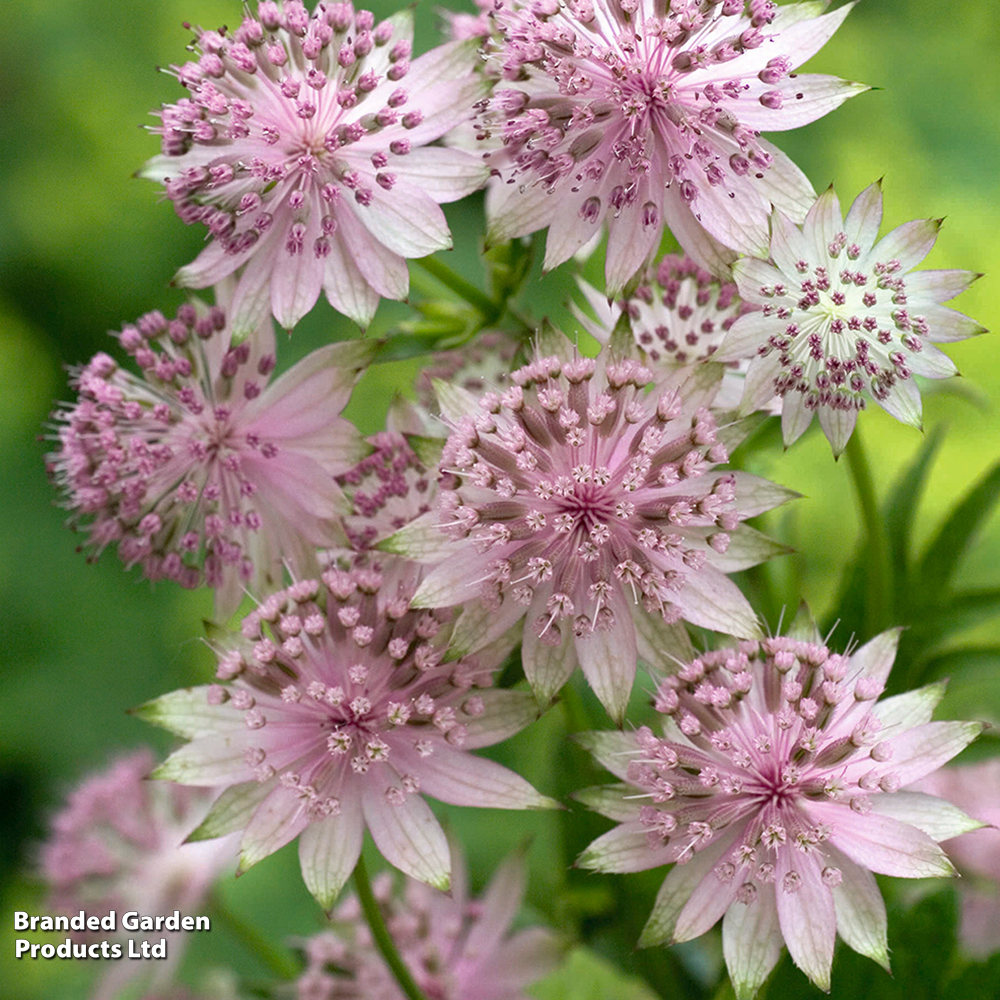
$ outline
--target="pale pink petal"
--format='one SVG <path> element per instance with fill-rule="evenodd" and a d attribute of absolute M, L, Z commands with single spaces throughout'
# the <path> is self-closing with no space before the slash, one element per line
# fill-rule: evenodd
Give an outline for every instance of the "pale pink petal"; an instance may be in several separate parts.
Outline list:
<path fill-rule="evenodd" d="M 678 917 L 695 889 L 702 880 L 711 876 L 711 870 L 731 845 L 731 839 L 719 837 L 703 850 L 695 854 L 686 864 L 673 866 L 659 890 L 652 911 L 639 939 L 638 947 L 647 947 L 659 944 L 673 943 L 684 939 L 678 937 L 675 930 Z"/>
<path fill-rule="evenodd" d="M 649 848 L 646 829 L 637 823 L 623 823 L 594 840 L 577 860 L 577 866 L 599 872 L 619 874 L 643 871 L 666 864 L 671 859 L 666 849 Z"/>
<path fill-rule="evenodd" d="M 492 745 L 506 739 L 525 728 L 539 717 L 541 710 L 535 697 L 526 691 L 496 689 L 481 694 L 482 712 L 462 720 L 468 731 L 464 746 L 468 750 Z"/>
<path fill-rule="evenodd" d="M 851 669 L 859 672 L 859 676 L 866 678 L 884 687 L 894 661 L 902 632 L 899 627 L 882 632 L 852 654 L 851 659 Z"/>
<path fill-rule="evenodd" d="M 421 791 L 449 804 L 502 809 L 542 809 L 558 807 L 557 801 L 540 794 L 524 779 L 506 767 L 484 758 L 437 743 L 429 756 L 421 757 L 405 748 L 394 750 L 405 763 L 405 767 L 419 777 Z"/>
<path fill-rule="evenodd" d="M 817 823 L 833 823 L 830 843 L 858 865 L 877 873 L 906 878 L 940 877 L 954 875 L 954 869 L 945 854 L 929 836 L 916 828 L 891 818 L 872 813 L 865 816 L 858 815 L 840 805 L 816 802 L 808 804 L 807 810 Z"/>
<path fill-rule="evenodd" d="M 875 245 L 871 254 L 872 260 L 887 263 L 892 260 L 898 260 L 903 272 L 910 271 L 919 265 L 935 244 L 941 225 L 941 220 L 933 219 L 910 221 L 894 229 Z"/>
<path fill-rule="evenodd" d="M 818 411 L 819 421 L 825 435 L 830 443 L 834 457 L 839 456 L 845 449 L 857 422 L 858 412 L 855 408 L 845 409 L 836 409 L 829 407 L 820 407 Z"/>
<path fill-rule="evenodd" d="M 362 805 L 365 821 L 379 850 L 391 864 L 420 881 L 425 882 L 445 892 L 449 887 L 450 855 L 447 840 L 438 821 L 424 800 L 418 795 L 409 795 L 399 803 L 389 802 L 380 789 L 366 786 L 362 793 Z"/>
<path fill-rule="evenodd" d="M 981 828 L 985 825 L 981 820 L 972 818 L 955 805 L 935 796 L 915 791 L 901 791 L 891 795 L 879 795 L 873 801 L 873 810 L 882 815 L 887 816 L 917 828 L 939 843 Z"/>
<path fill-rule="evenodd" d="M 674 932 L 675 939 L 679 941 L 691 940 L 712 928 L 736 900 L 736 895 L 742 883 L 739 873 L 736 878 L 724 882 L 714 870 L 703 877 L 678 915 Z M 722 839 L 731 847 L 733 842 L 742 831 L 738 829 L 722 835 Z M 722 856 L 729 861 L 731 855 L 727 853 Z"/>
<path fill-rule="evenodd" d="M 850 98 L 871 89 L 868 85 L 845 80 L 832 76 L 816 74 L 803 74 L 774 89 L 783 95 L 783 101 L 779 111 L 775 112 L 753 100 L 754 95 L 750 94 L 745 108 L 741 105 L 739 112 L 740 120 L 749 127 L 770 131 L 781 131 L 799 127 L 810 123 L 834 110 Z"/>
<path fill-rule="evenodd" d="M 836 918 L 832 893 L 821 877 L 819 860 L 814 852 L 801 852 L 786 848 L 778 851 L 775 875 L 775 893 L 779 925 L 793 961 L 819 988 L 829 991 L 830 986 L 830 972 L 836 935 Z"/>
<path fill-rule="evenodd" d="M 289 788 L 278 785 L 268 795 L 254 813 L 244 832 L 240 845 L 240 859 L 237 874 L 243 873 L 299 835 L 311 821 L 307 807 L 309 801 Z"/>
<path fill-rule="evenodd" d="M 951 270 L 922 270 L 906 277 L 906 294 L 908 307 L 916 311 L 920 306 L 940 303 L 951 299 L 967 290 L 981 275 L 975 272 L 955 269 Z"/>
<path fill-rule="evenodd" d="M 379 296 L 364 277 L 354 260 L 352 249 L 345 242 L 339 233 L 334 233 L 331 239 L 331 252 L 327 259 L 324 280 L 324 291 L 332 306 L 352 319 L 362 328 L 366 328 L 375 314 L 379 301 Z"/>
<path fill-rule="evenodd" d="M 635 630 L 628 607 L 620 595 L 616 594 L 609 605 L 615 616 L 614 623 L 610 628 L 595 628 L 576 637 L 575 647 L 578 660 L 591 688 L 617 724 L 622 724 L 635 677 L 637 656 Z"/>
<path fill-rule="evenodd" d="M 395 167 L 399 177 L 409 185 L 418 188 L 428 194 L 439 203 L 448 203 L 459 199 L 479 189 L 486 182 L 488 171 L 480 155 L 457 149 L 438 147 L 420 147 L 413 150 Z"/>
<path fill-rule="evenodd" d="M 919 388 L 911 378 L 897 383 L 887 392 L 886 398 L 876 399 L 877 403 L 892 416 L 901 422 L 917 429 L 922 429 L 922 404 Z"/>
<path fill-rule="evenodd" d="M 930 722 L 910 729 L 899 735 L 889 734 L 892 748 L 891 769 L 899 778 L 901 785 L 909 785 L 935 770 L 959 753 L 983 731 L 985 724 L 976 722 Z"/>
<path fill-rule="evenodd" d="M 872 710 L 874 715 L 881 721 L 884 734 L 888 736 L 894 733 L 930 722 L 934 708 L 939 704 L 945 693 L 946 682 L 939 681 L 915 690 L 881 700 Z"/>
<path fill-rule="evenodd" d="M 302 832 L 299 842 L 299 856 L 302 875 L 307 888 L 323 909 L 329 911 L 355 868 L 362 849 L 364 825 L 360 801 L 350 782 L 346 782 L 339 800 L 340 812 L 325 819 L 311 824 Z"/>
<path fill-rule="evenodd" d="M 758 889 L 756 899 L 749 904 L 738 903 L 730 906 L 723 919 L 722 926 L 723 955 L 737 1000 L 752 1000 L 781 957 L 784 942 L 780 931 L 773 885 L 764 884 Z"/>
<path fill-rule="evenodd" d="M 869 872 L 835 851 L 829 851 L 830 859 L 840 871 L 842 880 L 832 891 L 836 914 L 838 932 L 844 941 L 855 951 L 876 961 L 888 971 L 889 967 L 886 908 L 874 876 Z"/>

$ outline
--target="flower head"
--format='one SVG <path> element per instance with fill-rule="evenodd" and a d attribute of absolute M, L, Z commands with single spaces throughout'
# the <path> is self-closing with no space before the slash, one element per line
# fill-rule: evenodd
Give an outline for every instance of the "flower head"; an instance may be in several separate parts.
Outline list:
<path fill-rule="evenodd" d="M 481 898 L 470 899 L 460 853 L 452 843 L 452 855 L 458 855 L 449 896 L 409 878 L 401 892 L 393 892 L 389 879 L 377 878 L 374 889 L 385 923 L 401 956 L 424 995 L 435 1000 L 525 1000 L 523 989 L 553 969 L 563 949 L 553 932 L 538 927 L 507 933 L 520 905 L 524 890 L 524 865 L 519 855 L 508 858 L 500 867 Z M 297 982 L 298 1000 L 404 1000 L 403 993 L 373 943 L 355 897 L 348 898 L 330 916 L 335 929 L 318 934 L 303 943 L 308 967 Z"/>
<path fill-rule="evenodd" d="M 666 670 L 689 647 L 681 619 L 706 627 L 747 636 L 759 634 L 755 616 L 739 590 L 724 574 L 783 551 L 739 523 L 793 496 L 768 482 L 713 468 L 728 459 L 728 450 L 707 404 L 715 390 L 692 382 L 646 394 L 653 373 L 634 360 L 540 357 L 512 374 L 510 389 L 457 400 L 447 415 L 456 427 L 442 454 L 438 521 L 453 541 L 418 590 L 416 603 L 434 607 L 482 599 L 459 620 L 453 640 L 459 651 L 490 641 L 525 616 L 522 656 L 527 676 L 539 697 L 550 700 L 579 662 L 597 696 L 616 719 L 621 719 L 634 680 L 637 655 Z M 405 528 L 392 551 L 407 552 Z M 427 525 L 417 522 L 412 532 L 419 538 Z"/>
<path fill-rule="evenodd" d="M 655 375 L 661 377 L 680 368 L 690 367 L 712 358 L 730 328 L 738 317 L 757 308 L 742 301 L 734 283 L 721 281 L 687 257 L 670 254 L 649 267 L 632 294 L 612 304 L 593 287 L 580 279 L 580 288 L 597 318 L 596 322 L 574 307 L 574 312 L 586 330 L 602 344 L 610 343 L 616 325 L 625 311 L 628 315 L 631 332 Z M 735 409 L 741 396 L 746 363 L 732 362 L 728 367 L 713 405 L 719 409 Z"/>
<path fill-rule="evenodd" d="M 159 767 L 155 775 L 188 784 L 228 787 L 201 829 L 204 837 L 242 829 L 240 869 L 244 871 L 300 834 L 299 851 L 305 883 L 325 908 L 331 906 L 358 859 L 365 826 L 388 861 L 416 878 L 447 889 L 450 859 L 443 831 L 419 792 L 450 803 L 501 808 L 543 808 L 553 804 L 510 770 L 467 752 L 511 736 L 538 716 L 528 693 L 490 690 L 492 672 L 510 649 L 509 643 L 456 662 L 444 663 L 447 613 L 408 609 L 415 583 L 397 567 L 385 577 L 375 568 L 325 571 L 322 583 L 305 580 L 274 594 L 243 620 L 242 633 L 220 654 L 217 685 L 177 692 L 143 706 L 144 717 L 192 740 Z"/>
<path fill-rule="evenodd" d="M 86 518 L 87 543 L 95 555 L 114 542 L 125 565 L 140 565 L 149 579 L 169 578 L 191 588 L 203 581 L 216 588 L 217 615 L 225 618 L 237 608 L 245 586 L 261 588 L 282 578 L 283 563 L 308 568 L 317 545 L 333 545 L 341 538 L 335 521 L 344 501 L 333 477 L 360 459 L 367 447 L 351 424 L 339 416 L 372 349 L 366 341 L 355 340 L 320 348 L 271 383 L 275 360 L 273 327 L 268 319 L 252 339 L 233 346 L 223 310 L 184 305 L 170 322 L 157 312 L 147 314 L 119 333 L 119 341 L 140 367 L 141 377 L 123 368 L 107 354 L 99 353 L 74 377 L 79 401 L 55 413 L 60 449 L 47 457 L 53 479 L 66 495 L 75 528 Z"/>
<path fill-rule="evenodd" d="M 504 38 L 495 57 L 509 86 L 499 86 L 479 122 L 484 137 L 500 136 L 504 146 L 488 160 L 508 185 L 493 190 L 491 238 L 499 241 L 549 226 L 545 264 L 551 268 L 567 259 L 607 220 L 609 228 L 606 275 L 610 294 L 616 295 L 659 244 L 665 225 L 698 263 L 719 271 L 735 257 L 724 248 L 757 255 L 766 249 L 768 216 L 772 202 L 801 219 L 813 197 L 809 182 L 790 160 L 759 136 L 761 131 L 782 131 L 813 121 L 866 87 L 825 76 L 795 74 L 794 70 L 823 46 L 852 6 L 816 17 L 817 4 L 796 3 L 779 7 L 767 0 L 642 4 L 635 0 L 543 0 L 537 3 L 502 0 L 495 18 Z"/>
<path fill-rule="evenodd" d="M 212 885 L 234 858 L 237 844 L 230 838 L 208 843 L 185 843 L 185 838 L 204 817 L 213 796 L 203 790 L 182 788 L 166 783 L 146 780 L 155 763 L 151 751 L 141 751 L 115 761 L 108 770 L 88 777 L 71 793 L 64 808 L 52 818 L 50 838 L 40 847 L 40 872 L 50 891 L 49 912 L 74 915 L 82 909 L 93 915 L 133 910 L 147 914 L 195 913 L 203 906 Z M 100 998 L 117 996 L 125 980 L 136 973 L 136 963 L 117 963 L 103 979 L 96 995 Z M 168 953 L 171 969 L 177 964 L 189 934 L 170 933 Z M 170 976 L 156 975 L 159 985 Z"/>
<path fill-rule="evenodd" d="M 985 957 L 1000 949 L 1000 758 L 995 757 L 975 764 L 942 768 L 906 790 L 916 796 L 919 792 L 946 800 L 983 822 L 985 826 L 946 843 L 949 854 L 963 876 L 959 889 L 962 902 L 960 937 L 966 949 L 975 955 Z"/>
<path fill-rule="evenodd" d="M 699 936 L 722 918 L 724 956 L 739 999 L 752 997 L 776 963 L 784 940 L 796 964 L 819 986 L 827 990 L 836 932 L 854 949 L 888 967 L 885 908 L 871 872 L 911 878 L 953 875 L 955 870 L 936 842 L 980 825 L 940 800 L 898 790 L 941 766 L 975 738 L 983 727 L 977 723 L 928 721 L 944 690 L 940 684 L 877 702 L 894 659 L 899 631 L 881 634 L 851 656 L 835 654 L 819 642 L 778 637 L 701 655 L 659 685 L 654 704 L 664 717 L 664 739 L 644 727 L 633 734 L 586 733 L 582 740 L 624 784 L 582 792 L 581 798 L 620 823 L 586 850 L 579 863 L 601 871 L 640 871 L 673 862 L 640 943 L 680 942 Z"/>
<path fill-rule="evenodd" d="M 364 551 L 418 517 L 429 512 L 436 494 L 436 486 L 433 478 L 403 434 L 391 431 L 383 431 L 368 440 L 374 450 L 355 466 L 337 478 L 337 483 L 343 487 L 352 505 L 352 512 L 342 519 L 351 548 L 359 552 Z"/>
<path fill-rule="evenodd" d="M 956 373 L 955 365 L 933 343 L 959 340 L 984 331 L 975 321 L 940 304 L 965 290 L 980 275 L 960 270 L 914 271 L 934 245 L 942 220 L 917 220 L 900 226 L 879 240 L 878 233 L 883 213 L 880 184 L 873 184 L 857 197 L 845 219 L 832 187 L 816 201 L 800 228 L 777 210 L 772 220 L 770 262 L 745 257 L 734 265 L 733 273 L 743 299 L 763 308 L 735 323 L 717 355 L 722 360 L 752 359 L 741 411 L 750 412 L 766 404 L 775 394 L 782 398 L 782 427 L 786 446 L 806 431 L 816 413 L 836 455 L 843 452 L 860 412 L 871 398 L 895 418 L 913 426 L 921 426 L 921 399 L 913 375 L 939 379 Z"/>
<path fill-rule="evenodd" d="M 242 268 L 233 306 L 236 333 L 252 329 L 269 310 L 288 329 L 312 308 L 322 288 L 333 307 L 366 326 L 382 296 L 403 299 L 409 286 L 405 258 L 423 256 L 452 245 L 441 204 L 476 190 L 485 176 L 480 162 L 463 151 L 428 146 L 468 116 L 470 107 L 486 86 L 474 73 L 473 43 L 450 42 L 411 62 L 412 13 L 403 13 L 376 24 L 371 11 L 355 10 L 350 2 L 320 3 L 311 15 L 300 0 L 261 0 L 255 18 L 248 10 L 236 32 L 195 30 L 197 59 L 173 70 L 190 95 L 160 110 L 163 154 L 148 163 L 142 174 L 162 182 L 182 221 L 205 223 L 213 242 L 176 277 L 181 286 L 204 287 Z"/>

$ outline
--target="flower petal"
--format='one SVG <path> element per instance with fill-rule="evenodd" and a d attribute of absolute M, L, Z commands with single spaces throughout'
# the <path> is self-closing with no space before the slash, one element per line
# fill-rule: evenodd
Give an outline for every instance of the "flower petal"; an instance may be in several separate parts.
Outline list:
<path fill-rule="evenodd" d="M 853 950 L 874 960 L 889 972 L 886 908 L 874 876 L 868 871 L 858 866 L 835 850 L 828 849 L 829 859 L 841 870 L 842 881 L 832 891 L 837 921 L 837 930 L 842 938 Z"/>
<path fill-rule="evenodd" d="M 940 798 L 920 792 L 904 790 L 890 795 L 879 795 L 874 797 L 872 802 L 873 810 L 884 816 L 888 816 L 917 828 L 939 843 L 988 825 L 980 820 L 972 818 L 956 806 Z"/>
<path fill-rule="evenodd" d="M 310 892 L 324 910 L 330 910 L 353 871 L 360 856 L 363 840 L 364 823 L 359 798 L 346 782 L 340 798 L 341 813 L 313 823 L 301 833 L 299 844 L 299 860 L 304 881 Z"/>
<path fill-rule="evenodd" d="M 388 802 L 383 791 L 369 785 L 362 792 L 362 806 L 365 822 L 380 852 L 393 865 L 410 876 L 444 891 L 449 888 L 450 854 L 446 836 L 430 808 L 419 794 L 409 794 L 400 802 Z"/>
<path fill-rule="evenodd" d="M 638 872 L 667 864 L 669 858 L 665 849 L 654 849 L 649 846 L 645 827 L 635 821 L 618 825 L 592 842 L 581 854 L 576 863 L 578 867 L 600 872 L 617 874 Z"/>
<path fill-rule="evenodd" d="M 635 628 L 628 608 L 620 594 L 613 593 L 609 602 L 615 621 L 609 628 L 595 628 L 575 637 L 575 649 L 578 660 L 590 686 L 617 725 L 622 725 L 635 677 L 637 656 Z M 567 623 L 566 631 L 570 631 Z"/>
<path fill-rule="evenodd" d="M 778 851 L 775 875 L 776 904 L 780 928 L 794 963 L 821 989 L 829 992 L 831 967 L 836 936 L 836 916 L 831 890 L 822 880 L 819 859 L 813 852 L 799 852 L 787 847 Z M 798 887 L 793 891 L 786 891 L 784 884 L 786 877 L 799 877 Z"/>
<path fill-rule="evenodd" d="M 254 813 L 244 832 L 240 846 L 240 857 L 237 875 L 244 873 L 259 862 L 295 838 L 311 821 L 308 809 L 309 800 L 288 787 L 277 784 L 263 801 Z"/>
<path fill-rule="evenodd" d="M 726 911 L 722 925 L 723 954 L 737 1000 L 751 1000 L 780 959 L 784 943 L 779 926 L 773 885 L 766 884 L 758 888 L 757 898 L 751 904 L 735 903 Z"/>

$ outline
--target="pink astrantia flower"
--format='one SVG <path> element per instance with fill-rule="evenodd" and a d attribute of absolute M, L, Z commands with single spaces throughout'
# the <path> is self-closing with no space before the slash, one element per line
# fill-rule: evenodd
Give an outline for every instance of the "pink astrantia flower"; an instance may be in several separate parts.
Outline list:
<path fill-rule="evenodd" d="M 311 16 L 300 0 L 262 1 L 255 18 L 247 11 L 235 34 L 196 29 L 196 60 L 173 70 L 191 95 L 160 110 L 163 154 L 146 165 L 142 175 L 161 182 L 183 221 L 206 223 L 213 241 L 192 264 L 181 269 L 176 278 L 182 286 L 205 287 L 242 268 L 233 305 L 234 328 L 239 335 L 254 327 L 269 310 L 288 329 L 312 308 L 322 290 L 335 308 L 367 326 L 382 296 L 401 300 L 408 290 L 407 257 L 420 257 L 452 245 L 440 203 L 456 200 L 480 186 L 485 176 L 481 161 L 465 152 L 427 145 L 464 120 L 487 85 L 475 74 L 474 42 L 453 42 L 440 47 L 411 62 L 412 11 L 375 24 L 371 11 L 355 10 L 350 3 L 320 3 Z"/>
<path fill-rule="evenodd" d="M 394 944 L 424 995 L 435 1000 L 526 1000 L 523 989 L 553 970 L 564 948 L 550 930 L 533 926 L 510 935 L 508 927 L 516 916 L 524 894 L 524 866 L 521 858 L 513 855 L 500 866 L 482 898 L 469 898 L 464 865 L 456 861 L 449 896 L 408 878 L 401 893 L 394 893 L 388 878 L 376 878 L 373 889 Z M 400 987 L 374 945 L 356 898 L 351 897 L 337 907 L 331 918 L 334 928 L 308 939 L 303 946 L 308 966 L 297 982 L 297 1000 L 405 1000 Z M 461 856 L 453 842 L 451 854 Z"/>
<path fill-rule="evenodd" d="M 711 359 L 728 331 L 738 317 L 757 308 L 741 301 L 734 283 L 720 281 L 688 257 L 668 254 L 645 272 L 634 292 L 625 299 L 609 303 L 606 297 L 581 279 L 577 282 L 596 318 L 596 322 L 574 306 L 574 311 L 584 328 L 602 344 L 608 344 L 625 309 L 628 314 L 631 333 L 657 377 Z M 732 362 L 728 367 L 713 405 L 720 410 L 735 409 L 741 399 L 746 363 Z"/>
<path fill-rule="evenodd" d="M 959 888 L 962 904 L 960 939 L 967 950 L 978 957 L 985 958 L 1000 948 L 1000 820 L 1000 758 L 994 758 L 976 764 L 943 768 L 906 789 L 916 797 L 920 793 L 939 797 L 954 804 L 988 826 L 946 843 L 949 854 L 963 876 Z"/>
<path fill-rule="evenodd" d="M 65 807 L 52 818 L 50 838 L 40 847 L 40 872 L 49 889 L 48 913 L 78 915 L 81 909 L 92 915 L 106 915 L 109 911 L 169 915 L 177 910 L 186 915 L 198 914 L 214 882 L 231 863 L 238 847 L 234 839 L 226 838 L 210 843 L 184 843 L 186 837 L 204 817 L 213 796 L 205 791 L 146 780 L 155 763 L 151 751 L 141 751 L 117 760 L 107 771 L 92 775 L 71 793 Z M 138 972 L 153 971 L 156 984 L 168 981 L 190 936 L 182 932 L 168 932 L 168 963 L 112 962 L 110 971 L 102 977 L 95 996 L 99 1000 L 119 995 L 124 983 Z M 136 966 L 156 966 L 142 971 Z"/>
<path fill-rule="evenodd" d="M 389 550 L 437 562 L 414 598 L 419 606 L 445 606 L 475 601 L 458 622 L 452 643 L 458 652 L 479 648 L 525 617 L 522 657 L 528 680 L 542 700 L 551 700 L 579 662 L 597 696 L 616 720 L 622 718 L 635 675 L 637 656 L 666 671 L 690 649 L 682 619 L 704 627 L 747 636 L 759 635 L 755 614 L 726 574 L 785 551 L 740 522 L 796 495 L 747 474 L 715 471 L 729 457 L 725 434 L 707 408 L 715 387 L 691 381 L 646 395 L 653 373 L 636 361 L 538 356 L 511 376 L 512 388 L 476 398 L 442 385 L 442 408 L 455 429 L 443 452 L 439 508 L 386 541 Z M 428 536 L 451 537 L 428 552 Z"/>
<path fill-rule="evenodd" d="M 435 480 L 402 433 L 384 430 L 368 440 L 374 451 L 337 479 L 338 484 L 343 487 L 351 503 L 352 511 L 342 519 L 351 548 L 358 552 L 365 551 L 418 517 L 430 511 L 436 494 Z"/>
<path fill-rule="evenodd" d="M 634 733 L 589 733 L 580 739 L 623 783 L 585 791 L 580 798 L 620 824 L 591 844 L 579 861 L 585 867 L 608 872 L 641 871 L 673 862 L 639 944 L 690 941 L 723 919 L 723 951 L 738 999 L 751 998 L 779 959 L 783 941 L 796 964 L 821 988 L 828 989 L 836 933 L 852 948 L 888 967 L 885 908 L 871 872 L 910 878 L 953 875 L 955 870 L 936 842 L 980 826 L 947 802 L 898 790 L 939 767 L 972 741 L 984 726 L 977 723 L 929 721 L 944 689 L 940 683 L 876 703 L 895 657 L 899 630 L 885 632 L 849 656 L 831 653 L 822 643 L 779 637 L 701 655 L 659 685 L 654 704 L 664 716 L 664 739 L 645 727 Z"/>
<path fill-rule="evenodd" d="M 252 338 L 232 347 L 223 310 L 184 305 L 170 322 L 157 312 L 147 314 L 118 334 L 120 342 L 142 370 L 139 378 L 104 353 L 96 355 L 73 379 L 80 399 L 56 413 L 59 450 L 47 456 L 50 471 L 74 513 L 70 523 L 87 531 L 87 543 L 95 557 L 112 542 L 126 566 L 140 565 L 149 579 L 169 578 L 191 588 L 204 581 L 216 589 L 216 615 L 226 617 L 237 608 L 245 586 L 260 589 L 282 580 L 283 563 L 308 568 L 318 545 L 333 545 L 342 538 L 335 520 L 345 504 L 333 477 L 353 465 L 368 449 L 353 426 L 339 415 L 372 351 L 370 342 L 355 340 L 320 348 L 271 383 L 275 362 L 273 326 L 268 318 Z"/>
<path fill-rule="evenodd" d="M 860 412 L 871 398 L 897 419 L 918 428 L 921 424 L 921 398 L 913 374 L 937 379 L 955 374 L 955 365 L 933 343 L 957 341 L 985 331 L 983 326 L 941 304 L 965 290 L 980 275 L 964 270 L 915 270 L 935 243 L 942 220 L 917 220 L 900 226 L 879 240 L 878 233 L 882 217 L 882 192 L 877 182 L 858 195 L 845 219 L 832 186 L 816 202 L 799 228 L 779 210 L 773 215 L 769 262 L 746 257 L 734 264 L 733 273 L 743 299 L 763 308 L 735 323 L 716 357 L 726 361 L 752 358 L 741 409 L 746 414 L 764 406 L 776 395 L 782 397 L 782 430 L 787 446 L 806 430 L 816 413 L 835 454 L 843 452 Z"/>
<path fill-rule="evenodd" d="M 511 648 L 508 640 L 474 658 L 443 663 L 447 613 L 408 610 L 415 583 L 401 572 L 385 578 L 375 569 L 330 570 L 323 573 L 323 584 L 305 580 L 271 596 L 243 621 L 242 632 L 220 656 L 217 675 L 222 684 L 176 692 L 143 706 L 141 715 L 192 741 L 169 757 L 155 775 L 187 784 L 227 787 L 198 835 L 207 837 L 242 829 L 240 871 L 245 870 L 298 836 L 303 876 L 310 891 L 328 909 L 356 864 L 366 825 L 386 860 L 416 878 L 447 889 L 450 858 L 444 833 L 420 792 L 453 804 L 506 808 L 543 808 L 555 805 L 513 772 L 468 752 L 511 736 L 538 716 L 529 693 L 490 690 L 491 674 Z"/>
<path fill-rule="evenodd" d="M 502 138 L 502 151 L 489 153 L 489 163 L 507 184 L 492 188 L 490 239 L 501 241 L 549 226 L 545 263 L 550 269 L 570 257 L 606 220 L 609 227 L 606 279 L 610 294 L 616 295 L 657 247 L 667 225 L 686 252 L 707 268 L 723 270 L 735 256 L 724 248 L 756 255 L 767 251 L 767 221 L 772 202 L 801 220 L 814 196 L 808 180 L 788 158 L 760 137 L 760 132 L 786 130 L 811 122 L 866 87 L 828 76 L 795 74 L 794 70 L 823 46 L 848 14 L 852 3 L 819 17 L 817 4 L 799 3 L 778 7 L 767 0 L 646 4 L 633 0 L 542 0 L 538 3 L 503 0 L 495 17 L 504 37 L 496 57 L 509 86 L 500 85 L 480 119 L 483 136 Z"/>

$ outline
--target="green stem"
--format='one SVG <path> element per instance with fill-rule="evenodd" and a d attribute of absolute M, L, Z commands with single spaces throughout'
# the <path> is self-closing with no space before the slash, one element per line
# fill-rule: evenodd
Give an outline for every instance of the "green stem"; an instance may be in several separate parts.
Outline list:
<path fill-rule="evenodd" d="M 387 929 L 380 909 L 374 896 L 364 860 L 360 857 L 354 871 L 354 881 L 359 900 L 367 922 L 377 946 L 403 992 L 409 1000 L 426 1000 L 400 955 Z"/>
<path fill-rule="evenodd" d="M 300 969 L 284 949 L 276 947 L 256 929 L 242 919 L 226 906 L 216 894 L 210 901 L 210 910 L 214 918 L 223 924 L 235 937 L 275 975 L 284 980 L 291 980 L 298 977 Z"/>
<path fill-rule="evenodd" d="M 872 473 L 859 431 L 856 427 L 848 442 L 845 453 L 857 496 L 858 506 L 868 545 L 866 582 L 865 623 L 866 637 L 870 637 L 886 625 L 886 602 L 890 581 L 890 567 L 885 532 L 874 487 Z"/>
<path fill-rule="evenodd" d="M 414 262 L 482 313 L 485 319 L 489 321 L 496 318 L 500 312 L 500 307 L 488 296 L 435 257 L 430 256 L 417 259 Z"/>

